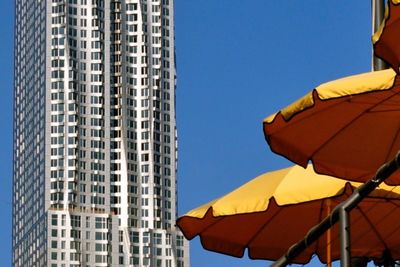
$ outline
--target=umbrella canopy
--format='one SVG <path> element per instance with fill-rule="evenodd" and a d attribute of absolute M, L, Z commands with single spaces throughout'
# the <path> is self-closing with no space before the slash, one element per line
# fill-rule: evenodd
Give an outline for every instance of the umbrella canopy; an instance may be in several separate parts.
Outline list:
<path fill-rule="evenodd" d="M 261 175 L 228 194 L 189 212 L 178 219 L 177 224 L 188 240 L 200 235 L 202 245 L 206 249 L 242 258 L 246 247 L 250 258 L 259 259 L 275 260 L 282 256 L 290 246 L 304 237 L 311 227 L 319 223 L 338 204 L 347 198 L 358 184 L 335 178 L 314 173 L 311 166 L 306 169 L 297 166 Z M 381 258 L 384 251 L 389 250 L 393 258 L 400 258 L 400 226 L 394 222 L 400 217 L 400 188 L 382 185 L 350 212 L 352 257 L 365 256 L 372 258 Z M 307 263 L 315 252 L 324 264 L 331 259 L 335 260 L 340 258 L 340 249 L 337 224 L 329 232 L 307 248 L 307 250 L 295 259 L 294 263 Z M 306 176 L 308 180 L 302 179 Z"/>
<path fill-rule="evenodd" d="M 400 73 L 400 44 L 399 40 L 400 32 L 400 0 L 389 0 L 387 6 L 384 20 L 381 26 L 378 31 L 374 34 L 372 39 L 374 47 L 374 54 L 385 61 L 398 73 Z"/>
<path fill-rule="evenodd" d="M 264 120 L 264 133 L 267 141 L 273 151 L 304 167 L 312 160 L 315 172 L 360 182 L 364 182 L 370 178 L 380 166 L 395 156 L 400 147 L 400 79 L 393 70 L 384 70 L 351 76 L 323 84 L 292 104 Z M 400 184 L 400 174 L 394 174 L 385 182 L 389 184 Z"/>

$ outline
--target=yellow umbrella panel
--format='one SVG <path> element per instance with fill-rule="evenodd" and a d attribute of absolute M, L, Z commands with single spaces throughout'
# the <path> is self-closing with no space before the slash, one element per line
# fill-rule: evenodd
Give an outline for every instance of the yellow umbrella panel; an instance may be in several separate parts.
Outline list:
<path fill-rule="evenodd" d="M 364 182 L 373 176 L 380 166 L 394 157 L 400 148 L 400 79 L 393 70 L 384 70 L 347 77 L 323 84 L 302 98 L 264 120 L 264 133 L 267 141 L 273 151 L 304 167 L 311 161 L 316 172 L 359 182 Z M 387 180 L 387 184 L 400 184 L 400 175 L 396 174 Z"/>
<path fill-rule="evenodd" d="M 246 248 L 250 258 L 257 259 L 277 260 L 286 252 L 289 247 L 304 237 L 310 229 L 326 217 L 334 207 L 347 198 L 359 184 L 335 178 L 314 173 L 311 166 L 306 169 L 297 166 L 261 175 L 228 194 L 189 212 L 178 219 L 177 224 L 187 239 L 191 239 L 200 235 L 202 245 L 206 249 L 238 257 L 242 257 Z M 384 251 L 389 249 L 391 254 L 395 257 L 400 258 L 400 226 L 394 223 L 400 215 L 400 188 L 383 185 L 350 212 L 352 256 L 367 256 L 371 258 L 381 258 Z M 317 254 L 320 260 L 325 263 L 340 258 L 340 249 L 338 228 L 336 224 L 327 234 L 321 237 L 304 252 L 295 259 L 295 263 L 308 263 L 313 254 Z"/>

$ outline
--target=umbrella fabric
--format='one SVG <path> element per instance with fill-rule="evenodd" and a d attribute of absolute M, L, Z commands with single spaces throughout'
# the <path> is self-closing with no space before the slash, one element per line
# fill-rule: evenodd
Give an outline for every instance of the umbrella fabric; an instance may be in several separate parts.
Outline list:
<path fill-rule="evenodd" d="M 395 156 L 400 147 L 400 80 L 393 70 L 384 70 L 347 77 L 320 85 L 315 89 L 299 100 L 264 120 L 264 133 L 267 141 L 273 151 L 304 167 L 305 168 L 311 159 L 316 172 L 359 182 L 364 182 L 372 177 L 380 166 Z M 386 181 L 389 184 L 400 184 L 400 174 L 395 174 Z"/>
<path fill-rule="evenodd" d="M 381 26 L 378 31 L 374 34 L 372 39 L 374 47 L 374 54 L 378 57 L 382 59 L 386 62 L 398 73 L 400 72 L 400 44 L 399 40 L 400 32 L 400 0 L 389 0 L 386 10 L 384 20 Z"/>
<path fill-rule="evenodd" d="M 302 239 L 311 228 L 325 218 L 334 207 L 349 196 L 358 183 L 351 183 L 344 180 L 317 174 L 313 172 L 312 167 L 306 169 L 297 166 L 277 171 L 263 174 L 228 194 L 189 212 L 178 219 L 177 224 L 188 240 L 200 235 L 202 245 L 206 249 L 238 257 L 242 257 L 246 248 L 251 259 L 260 259 L 275 260 L 281 257 L 291 245 Z M 400 188 L 383 185 L 377 189 L 356 208 L 350 212 L 352 257 L 365 256 L 372 258 L 381 258 L 383 251 L 388 248 L 394 258 L 400 258 L 400 227 L 396 222 L 400 215 Z M 335 260 L 340 258 L 340 249 L 338 227 L 336 224 L 331 230 L 330 237 L 326 234 L 308 247 L 306 251 L 296 258 L 294 262 L 303 264 L 308 262 L 315 252 L 324 264 L 330 259 L 327 255 L 327 246 L 330 247 L 331 259 Z M 329 246 L 326 240 L 331 240 Z"/>

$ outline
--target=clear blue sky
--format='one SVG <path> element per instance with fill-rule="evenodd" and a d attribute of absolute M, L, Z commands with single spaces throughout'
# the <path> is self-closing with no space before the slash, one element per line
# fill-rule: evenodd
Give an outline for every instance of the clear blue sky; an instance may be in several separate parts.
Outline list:
<path fill-rule="evenodd" d="M 175 0 L 175 14 L 177 65 L 178 71 L 177 108 L 179 144 L 179 215 L 203 203 L 228 192 L 261 173 L 290 165 L 288 161 L 270 152 L 262 133 L 261 123 L 263 118 L 296 99 L 320 83 L 344 76 L 369 71 L 371 59 L 371 26 L 370 1 L 356 0 L 317 1 L 239 0 Z M 11 252 L 11 197 L 12 163 L 12 102 L 13 4 L 11 0 L 0 1 L 0 126 L 0 210 L 2 217 L 0 224 L 0 266 L 10 266 Z M 267 266 L 265 261 L 242 260 L 202 250 L 197 238 L 191 242 L 191 267 L 248 266 Z M 316 263 L 309 266 L 320 266 Z"/>

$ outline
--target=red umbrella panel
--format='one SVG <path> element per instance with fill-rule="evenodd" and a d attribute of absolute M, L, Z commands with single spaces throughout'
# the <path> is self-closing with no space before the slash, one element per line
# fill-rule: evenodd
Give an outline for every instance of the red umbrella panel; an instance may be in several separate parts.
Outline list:
<path fill-rule="evenodd" d="M 380 166 L 394 157 L 400 148 L 400 79 L 391 69 L 351 76 L 323 84 L 299 100 L 265 119 L 263 125 L 266 140 L 273 151 L 304 167 L 312 160 L 315 172 L 360 182 L 364 182 L 373 176 Z M 400 174 L 395 174 L 385 182 L 389 184 L 400 184 Z"/>

